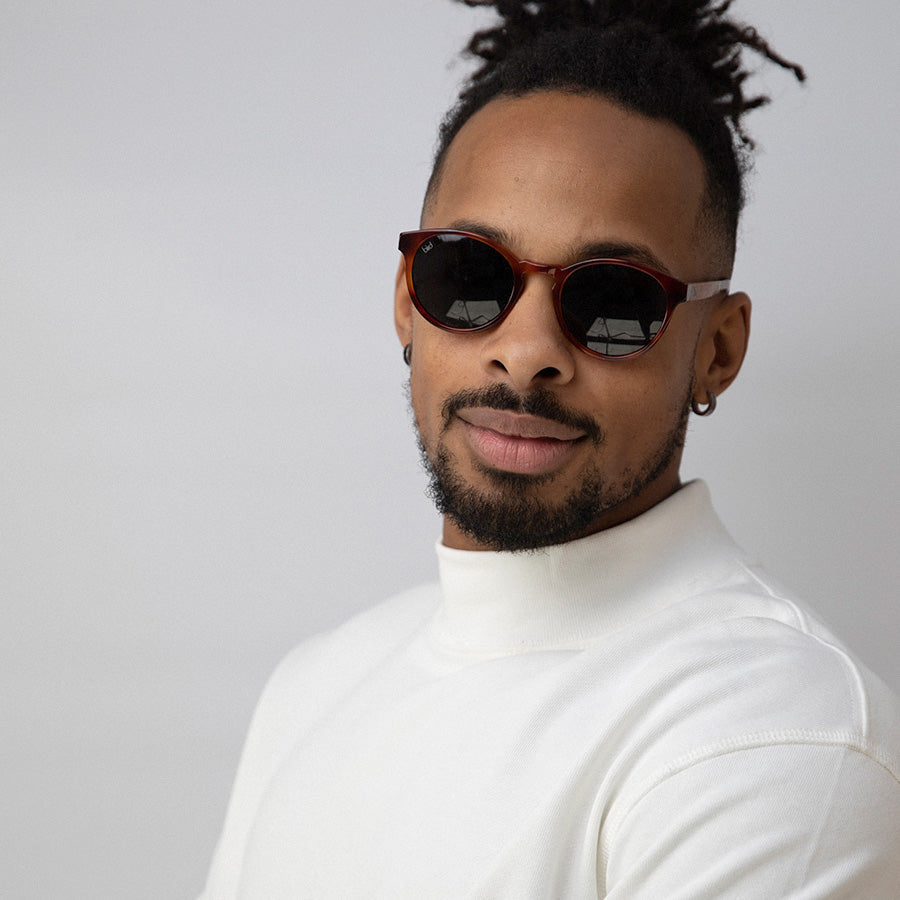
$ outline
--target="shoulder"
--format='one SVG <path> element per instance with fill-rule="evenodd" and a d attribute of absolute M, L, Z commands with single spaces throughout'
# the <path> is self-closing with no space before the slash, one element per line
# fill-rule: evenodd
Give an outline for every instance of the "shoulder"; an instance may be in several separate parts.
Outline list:
<path fill-rule="evenodd" d="M 439 601 L 439 588 L 437 584 L 425 584 L 404 591 L 355 615 L 333 630 L 314 635 L 298 645 L 281 660 L 268 681 L 260 701 L 260 710 L 272 705 L 289 704 L 296 715 L 296 698 L 302 693 L 305 708 L 343 692 L 404 643 L 428 621 Z M 315 685 L 315 694 L 310 694 L 309 687 Z"/>
<path fill-rule="evenodd" d="M 608 883 L 627 897 L 667 896 L 673 884 L 695 884 L 695 896 L 793 896 L 814 883 L 823 896 L 893 897 L 899 875 L 896 826 L 900 812 L 900 705 L 891 691 L 798 602 L 776 590 L 744 590 L 733 584 L 692 600 L 693 606 L 645 658 L 633 727 L 624 750 L 629 763 L 611 793 L 601 834 L 601 854 Z"/>
<path fill-rule="evenodd" d="M 647 703 L 646 734 L 666 758 L 664 767 L 670 770 L 679 758 L 684 764 L 747 746 L 803 744 L 840 747 L 860 753 L 887 770 L 894 780 L 900 781 L 900 702 L 884 683 L 855 657 L 804 604 L 748 567 L 741 576 L 683 604 L 687 608 L 672 611 L 670 620 L 661 624 L 651 651 L 644 660 L 641 682 Z"/>
<path fill-rule="evenodd" d="M 220 886 L 236 883 L 247 837 L 261 799 L 271 779 L 298 740 L 315 727 L 327 710 L 356 685 L 362 682 L 378 663 L 397 649 L 426 621 L 437 601 L 437 589 L 433 586 L 424 586 L 400 594 L 355 616 L 335 630 L 309 638 L 288 654 L 271 675 L 256 706 L 242 753 L 221 838 L 216 853 L 207 888 L 207 896 L 218 896 L 226 890 Z"/>

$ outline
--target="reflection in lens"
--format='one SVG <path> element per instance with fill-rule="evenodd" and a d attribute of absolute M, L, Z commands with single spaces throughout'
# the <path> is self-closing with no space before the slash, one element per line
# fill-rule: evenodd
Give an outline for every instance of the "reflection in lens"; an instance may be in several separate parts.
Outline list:
<path fill-rule="evenodd" d="M 500 314 L 501 310 L 500 304 L 495 301 L 468 301 L 457 298 L 446 312 L 444 319 L 447 323 L 456 327 L 467 327 L 476 328 L 486 325 Z"/>

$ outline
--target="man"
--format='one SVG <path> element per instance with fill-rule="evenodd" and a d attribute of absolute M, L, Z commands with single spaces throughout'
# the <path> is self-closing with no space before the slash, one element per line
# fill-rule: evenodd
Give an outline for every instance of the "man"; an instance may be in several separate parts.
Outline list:
<path fill-rule="evenodd" d="M 781 62 L 759 38 L 705 3 L 685 2 L 665 10 L 562 3 L 502 5 L 503 25 L 475 35 L 472 46 L 486 60 L 446 122 L 419 229 L 401 236 L 394 319 L 410 372 L 411 403 L 434 497 L 443 516 L 439 585 L 414 589 L 299 647 L 274 674 L 255 714 L 205 897 L 650 898 L 900 897 L 900 717 L 894 700 L 801 605 L 749 563 L 718 522 L 702 483 L 680 484 L 679 469 L 688 413 L 709 414 L 739 371 L 749 336 L 750 300 L 728 286 L 741 199 L 740 116 L 759 101 L 743 99 L 737 53 L 745 45 Z"/>

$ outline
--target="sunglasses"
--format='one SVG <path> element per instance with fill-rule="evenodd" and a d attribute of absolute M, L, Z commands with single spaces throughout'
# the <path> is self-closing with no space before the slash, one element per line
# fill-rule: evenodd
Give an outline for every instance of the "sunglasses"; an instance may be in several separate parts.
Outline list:
<path fill-rule="evenodd" d="M 503 321 L 521 295 L 528 273 L 542 273 L 553 277 L 552 294 L 557 320 L 569 340 L 590 354 L 607 360 L 636 356 L 651 347 L 664 332 L 676 306 L 686 301 L 708 299 L 729 288 L 729 280 L 686 284 L 643 264 L 619 259 L 588 259 L 561 268 L 517 259 L 507 248 L 481 235 L 460 230 L 441 229 L 402 232 L 398 244 L 405 261 L 407 287 L 417 311 L 432 324 L 448 331 L 461 333 L 482 331 Z"/>

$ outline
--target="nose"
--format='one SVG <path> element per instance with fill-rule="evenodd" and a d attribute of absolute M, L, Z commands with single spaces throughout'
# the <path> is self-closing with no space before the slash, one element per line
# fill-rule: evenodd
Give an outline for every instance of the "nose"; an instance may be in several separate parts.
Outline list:
<path fill-rule="evenodd" d="M 575 356 L 579 351 L 566 337 L 561 329 L 555 313 L 552 294 L 553 279 L 551 274 L 533 272 L 527 276 L 523 292 L 505 319 L 497 326 L 484 334 L 485 341 L 482 347 L 482 363 L 492 376 L 506 379 L 512 387 L 523 392 L 536 386 L 561 386 L 573 379 L 575 368 Z"/>

